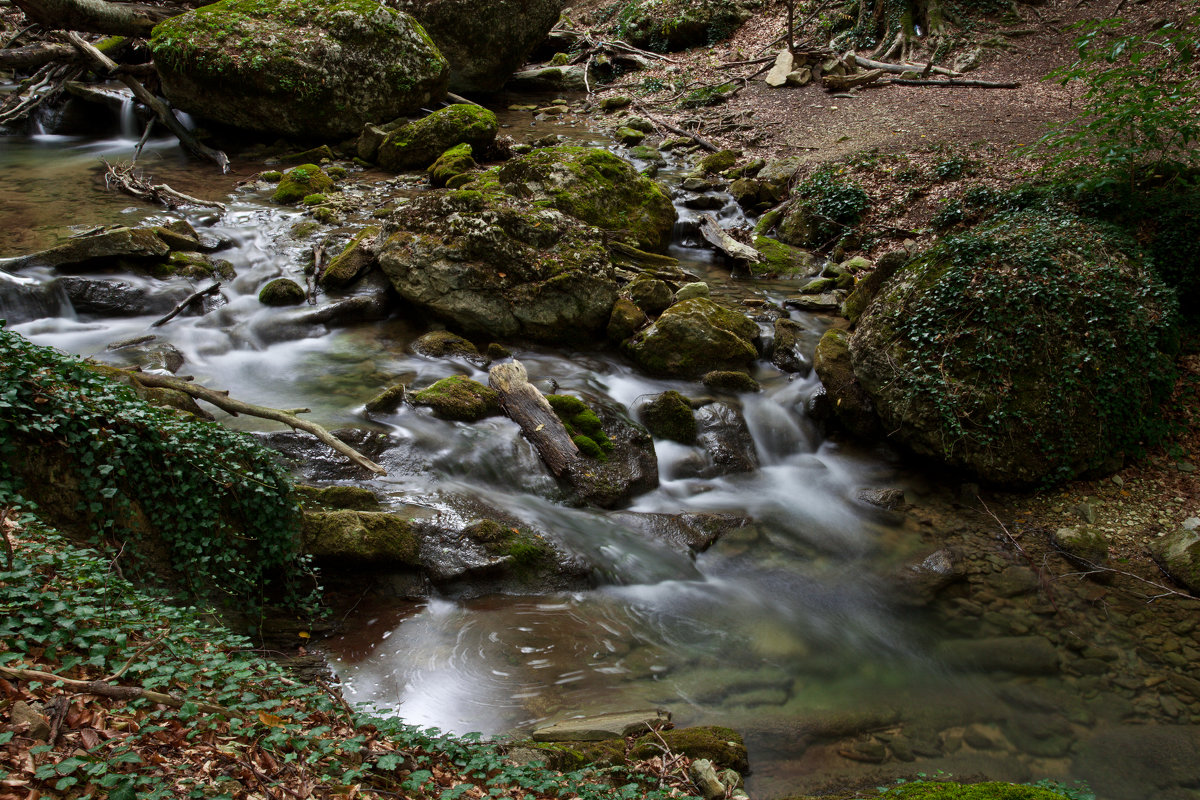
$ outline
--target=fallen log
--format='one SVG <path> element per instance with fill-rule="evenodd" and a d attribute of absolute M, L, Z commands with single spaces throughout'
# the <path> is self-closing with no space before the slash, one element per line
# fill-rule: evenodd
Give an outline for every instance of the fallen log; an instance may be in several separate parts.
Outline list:
<path fill-rule="evenodd" d="M 728 257 L 737 261 L 752 263 L 761 263 L 765 258 L 754 248 L 737 241 L 724 229 L 720 226 L 716 218 L 710 213 L 703 213 L 701 219 L 700 232 L 703 238 Z"/>
<path fill-rule="evenodd" d="M 493 366 L 489 372 L 489 386 L 500 394 L 500 405 L 505 414 L 520 426 L 525 437 L 529 440 L 555 476 L 561 478 L 569 476 L 580 458 L 578 448 L 571 439 L 562 423 L 540 391 L 529 382 L 526 368 L 516 360 Z"/>
<path fill-rule="evenodd" d="M 174 708 L 180 708 L 186 703 L 192 703 L 202 712 L 229 717 L 237 716 L 229 708 L 200 701 L 188 700 L 137 686 L 116 685 L 102 681 L 88 681 L 64 678 L 49 672 L 3 666 L 0 666 L 0 675 L 12 679 L 27 681 L 36 681 L 51 685 L 59 685 L 76 692 L 96 695 L 121 700 L 144 699 Z"/>
<path fill-rule="evenodd" d="M 79 56 L 75 49 L 69 45 L 57 43 L 39 43 L 22 47 L 0 50 L 0 68 L 25 70 L 40 68 L 53 62 L 68 62 L 78 60 Z"/>
<path fill-rule="evenodd" d="M 217 294 L 221 287 L 221 282 L 216 282 L 208 287 L 195 292 L 176 305 L 170 312 L 150 325 L 150 327 L 159 327 L 165 324 L 177 316 L 194 303 L 206 296 Z"/>
<path fill-rule="evenodd" d="M 164 20 L 182 13 L 186 9 L 176 6 L 158 6 L 138 3 L 110 2 L 103 0 L 13 0 L 14 4 L 24 12 L 28 20 L 37 23 L 50 30 L 82 31 L 91 33 L 110 34 L 148 38 L 155 25 Z"/>
<path fill-rule="evenodd" d="M 952 77 L 959 77 L 963 74 L 947 68 L 938 66 L 902 64 L 891 63 L 874 60 L 855 55 L 854 60 L 857 65 L 869 69 L 879 69 L 889 73 L 900 74 L 911 71 L 919 74 L 928 68 L 931 72 Z"/>
<path fill-rule="evenodd" d="M 174 133 L 187 150 L 198 156 L 212 161 L 220 167 L 223 173 L 228 172 L 229 160 L 223 152 L 209 147 L 199 142 L 179 121 L 171 110 L 132 76 L 120 71 L 118 65 L 75 32 L 68 32 L 68 39 L 97 69 L 113 74 L 132 91 L 135 97 L 154 112 L 157 117 Z"/>
<path fill-rule="evenodd" d="M 313 435 L 329 447 L 345 456 L 354 463 L 376 474 L 387 475 L 386 470 L 331 434 L 328 430 L 315 423 L 300 418 L 296 415 L 304 410 L 288 411 L 250 404 L 230 398 L 227 391 L 218 391 L 194 384 L 186 379 L 133 370 L 133 377 L 144 386 L 172 389 L 186 393 L 196 399 L 205 401 L 233 415 L 244 414 L 283 423 L 291 428 L 305 431 Z"/>
<path fill-rule="evenodd" d="M 892 78 L 889 82 L 893 84 L 909 86 L 922 86 L 956 88 L 954 87 L 969 88 L 1012 89 L 1020 88 L 1021 82 L 996 82 L 980 80 L 958 80 L 954 79 L 944 80 L 910 79 Z"/>
<path fill-rule="evenodd" d="M 653 124 L 676 135 L 689 138 L 691 141 L 706 150 L 714 153 L 720 150 L 716 145 L 698 135 L 651 116 L 641 105 L 634 103 L 634 107 L 649 121 Z"/>
<path fill-rule="evenodd" d="M 822 77 L 822 85 L 828 91 L 843 91 L 873 83 L 885 74 L 884 70 L 876 69 L 865 72 L 847 76 L 827 75 Z"/>

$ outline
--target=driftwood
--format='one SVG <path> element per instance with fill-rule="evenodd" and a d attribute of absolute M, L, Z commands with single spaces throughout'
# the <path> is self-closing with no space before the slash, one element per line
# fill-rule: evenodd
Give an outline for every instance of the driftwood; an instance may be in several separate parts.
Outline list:
<path fill-rule="evenodd" d="M 230 717 L 237 716 L 229 708 L 199 701 L 192 701 L 137 686 L 125 686 L 108 683 L 104 681 L 87 681 L 64 678 L 54 674 L 42 671 L 0 666 L 0 675 L 13 679 L 27 681 L 37 681 L 51 685 L 60 684 L 64 687 L 73 691 L 122 700 L 144 699 L 174 708 L 180 708 L 186 703 L 194 703 L 198 709 L 206 713 Z"/>
<path fill-rule="evenodd" d="M 43 67 L 23 83 L 16 92 L 11 93 L 0 107 L 0 124 L 6 124 L 26 116 L 39 106 L 61 92 L 65 83 L 78 77 L 84 71 L 83 67 L 71 64 L 52 63 Z"/>
<path fill-rule="evenodd" d="M 39 43 L 17 48 L 5 49 L 0 49 L 0 68 L 13 69 L 26 69 L 39 68 L 53 62 L 66 62 L 78 60 L 79 56 L 76 50 L 69 45 L 58 43 Z"/>
<path fill-rule="evenodd" d="M 1023 84 L 1019 82 L 996 82 L 980 80 L 964 80 L 952 79 L 944 80 L 910 79 L 893 78 L 889 82 L 898 85 L 956 88 L 1018 89 Z"/>
<path fill-rule="evenodd" d="M 283 423 L 291 428 L 305 431 L 313 435 L 326 445 L 345 456 L 354 463 L 376 474 L 387 475 L 386 470 L 331 434 L 328 430 L 317 424 L 295 416 L 305 410 L 288 411 L 250 404 L 230 398 L 226 392 L 209 389 L 190 382 L 190 378 L 185 379 L 134 370 L 134 379 L 146 386 L 172 389 L 186 393 L 196 399 L 205 401 L 233 415 L 244 414 Z"/>
<path fill-rule="evenodd" d="M 721 228 L 716 218 L 710 213 L 703 213 L 701 217 L 700 232 L 704 239 L 725 255 L 734 260 L 752 263 L 759 263 L 764 260 L 762 255 L 754 248 L 737 241 L 725 230 Z"/>
<path fill-rule="evenodd" d="M 118 2 L 108 2 L 104 0 L 13 0 L 14 4 L 24 12 L 28 20 L 51 30 L 67 30 L 148 38 L 154 26 L 165 19 L 182 13 L 185 9 L 177 6 L 158 6 L 146 4 Z"/>
<path fill-rule="evenodd" d="M 135 78 L 120 71 L 117 64 L 76 33 L 70 31 L 67 35 L 71 43 L 98 69 L 104 72 L 112 73 L 131 90 L 136 98 L 152 110 L 155 114 L 179 139 L 182 145 L 189 151 L 198 156 L 212 161 L 220 167 L 223 173 L 229 170 L 229 160 L 224 153 L 200 143 L 179 121 L 171 110 L 160 100 L 151 93 Z"/>
<path fill-rule="evenodd" d="M 501 409 L 520 426 L 524 434 L 556 477 L 569 477 L 579 459 L 579 451 L 559 419 L 540 391 L 529 382 L 525 367 L 517 360 L 493 366 L 489 372 L 489 385 L 500 394 Z"/>
<path fill-rule="evenodd" d="M 843 91 L 873 83 L 886 73 L 882 70 L 877 69 L 846 76 L 826 75 L 821 78 L 823 87 L 828 91 Z"/>
<path fill-rule="evenodd" d="M 217 282 L 204 289 L 195 292 L 176 305 L 169 313 L 152 323 L 150 327 L 159 327 L 165 324 L 177 316 L 194 303 L 204 297 L 218 293 L 222 283 Z"/>
<path fill-rule="evenodd" d="M 963 74 L 943 67 L 928 65 L 920 65 L 889 63 L 866 58 L 855 54 L 854 61 L 858 66 L 873 70 L 878 69 L 888 73 L 899 74 L 911 71 L 919 74 L 927 69 L 936 74 L 946 75 L 952 77 L 959 77 Z"/>
<path fill-rule="evenodd" d="M 177 191 L 165 184 L 155 184 L 137 174 L 133 165 L 114 165 L 101 158 L 106 168 L 105 181 L 110 188 L 114 186 L 123 192 L 147 201 L 161 204 L 172 209 L 185 204 L 217 209 L 223 213 L 227 210 L 226 206 L 219 202 L 200 199 Z M 138 146 L 139 152 L 150 131 L 150 125 L 148 125 Z"/>

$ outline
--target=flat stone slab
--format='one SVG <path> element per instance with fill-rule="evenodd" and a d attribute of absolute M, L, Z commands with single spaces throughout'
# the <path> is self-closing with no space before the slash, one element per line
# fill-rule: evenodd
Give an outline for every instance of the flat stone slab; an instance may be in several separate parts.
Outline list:
<path fill-rule="evenodd" d="M 531 738 L 538 742 L 585 741 L 598 741 L 623 738 L 628 736 L 646 732 L 651 728 L 657 729 L 670 719 L 668 713 L 657 708 L 633 711 L 616 712 L 581 718 L 562 720 L 534 731 Z"/>
<path fill-rule="evenodd" d="M 836 312 L 840 310 L 844 297 L 844 293 L 824 293 L 813 295 L 796 295 L 788 296 L 784 301 L 786 305 L 803 311 L 824 312 Z"/>

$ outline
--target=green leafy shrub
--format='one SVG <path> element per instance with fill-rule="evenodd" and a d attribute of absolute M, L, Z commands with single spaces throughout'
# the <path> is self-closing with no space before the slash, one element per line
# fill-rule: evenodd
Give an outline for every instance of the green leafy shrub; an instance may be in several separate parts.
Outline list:
<path fill-rule="evenodd" d="M 231 431 L 220 425 L 182 417 L 139 400 L 130 388 L 100 375 L 77 360 L 49 348 L 35 346 L 13 332 L 0 327 L 0 459 L 6 477 L 0 479 L 0 505 L 34 506 L 21 476 L 37 461 L 47 462 L 64 481 L 46 496 L 60 504 L 68 495 L 80 498 L 78 508 L 61 508 L 58 515 L 80 519 L 98 542 L 102 537 L 130 543 L 132 556 L 159 552 L 164 546 L 173 572 L 196 594 L 211 595 L 220 591 L 248 601 L 260 597 L 269 576 L 284 575 L 291 584 L 307 573 L 306 561 L 298 554 L 299 508 L 289 477 L 271 453 L 245 434 Z"/>

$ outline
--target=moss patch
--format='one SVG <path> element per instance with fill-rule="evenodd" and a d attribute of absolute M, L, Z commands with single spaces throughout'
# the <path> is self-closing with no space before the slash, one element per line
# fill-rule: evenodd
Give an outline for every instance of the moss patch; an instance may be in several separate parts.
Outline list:
<path fill-rule="evenodd" d="M 492 389 L 468 378 L 461 376 L 452 376 L 438 381 L 427 388 L 411 394 L 410 401 L 413 405 L 431 407 L 435 416 L 444 419 L 471 422 L 500 413 L 499 395 Z"/>
<path fill-rule="evenodd" d="M 419 120 L 403 125 L 390 133 L 380 146 L 376 158 L 380 166 L 393 171 L 428 167 L 444 153 L 458 144 L 469 144 L 473 149 L 484 150 L 493 143 L 499 124 L 493 112 L 478 106 L 463 104 L 454 104 L 438 110 Z"/>
<path fill-rule="evenodd" d="M 641 408 L 640 415 L 642 422 L 655 437 L 692 445 L 697 434 L 697 425 L 693 411 L 687 399 L 679 391 L 669 390 L 659 395 Z"/>
<path fill-rule="evenodd" d="M 333 180 L 316 164 L 304 164 L 290 170 L 284 175 L 272 197 L 272 201 L 278 204 L 289 205 L 303 201 L 308 197 L 330 191 L 333 187 Z"/>
<path fill-rule="evenodd" d="M 599 417 L 580 399 L 571 395 L 546 395 L 547 400 L 563 424 L 575 444 L 583 455 L 602 461 L 608 461 L 608 454 L 613 450 L 613 443 L 608 435 L 603 429 Z"/>

